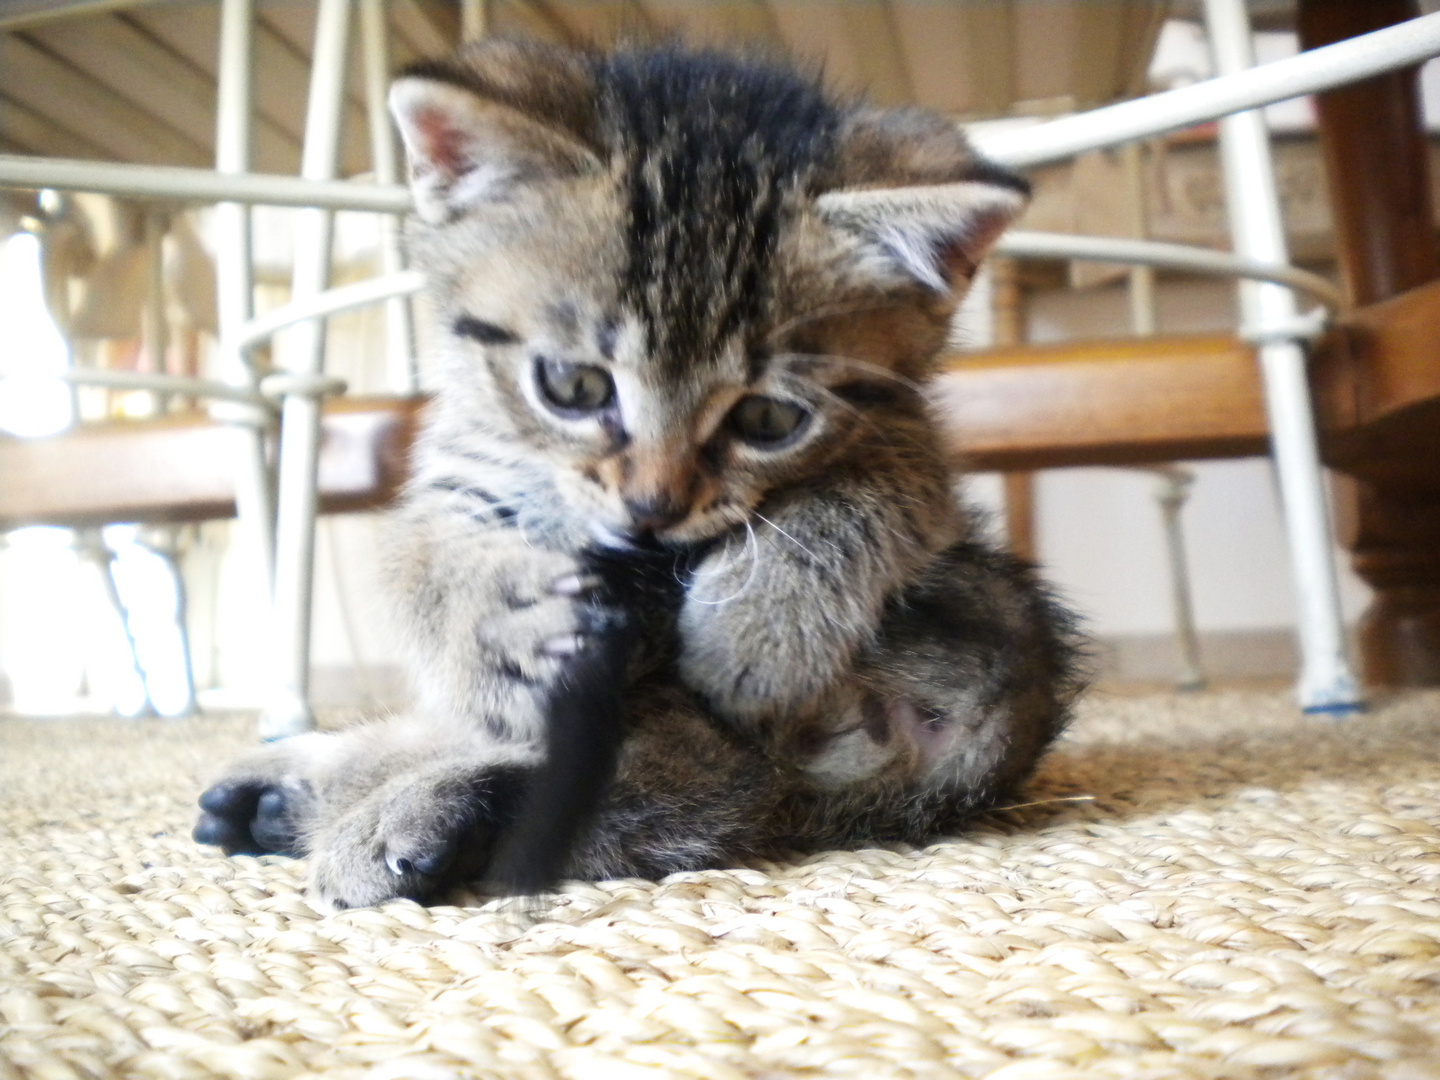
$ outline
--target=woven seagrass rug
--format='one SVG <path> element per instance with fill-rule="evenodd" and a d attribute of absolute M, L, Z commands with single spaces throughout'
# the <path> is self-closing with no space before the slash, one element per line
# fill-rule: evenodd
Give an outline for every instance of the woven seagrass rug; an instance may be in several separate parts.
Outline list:
<path fill-rule="evenodd" d="M 192 802 L 204 778 L 251 737 L 246 717 L 173 722 L 0 720 L 0 1080 L 349 1077 L 388 1080 L 793 1076 L 1059 1078 L 1440 1078 L 1440 694 L 1404 695 L 1349 723 L 1299 718 L 1283 692 L 1227 691 L 1189 697 L 1093 695 L 1018 807 L 981 818 L 966 835 L 924 848 L 831 853 L 799 862 L 573 887 L 521 910 L 467 896 L 428 910 L 406 901 L 324 917 L 305 901 L 302 866 L 279 857 L 224 859 L 189 842 Z"/>

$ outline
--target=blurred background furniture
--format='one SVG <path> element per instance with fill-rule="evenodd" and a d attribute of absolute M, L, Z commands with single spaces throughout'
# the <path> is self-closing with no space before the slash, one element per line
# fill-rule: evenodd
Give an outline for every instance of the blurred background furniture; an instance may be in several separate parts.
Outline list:
<path fill-rule="evenodd" d="M 88 189 L 175 203 L 226 196 L 313 209 L 297 214 L 291 303 L 324 302 L 334 207 L 399 211 L 392 145 L 376 91 L 392 63 L 447 50 L 462 32 L 520 32 L 565 41 L 674 29 L 693 41 L 762 41 L 824 60 L 829 78 L 893 104 L 912 100 L 969 119 L 1061 115 L 1141 92 L 1157 34 L 1167 14 L 1188 6 L 1144 2 L 935 4 L 919 0 L 866 3 L 681 3 L 507 0 L 359 5 L 361 35 L 350 34 L 350 3 L 226 5 L 95 5 L 9 0 L 0 11 L 0 150 L 25 156 L 0 160 L 0 173 L 16 186 Z M 1138 464 L 1265 452 L 1269 429 L 1254 348 L 1232 337 L 1148 339 L 1094 346 L 1025 347 L 1016 335 L 1008 351 L 957 358 L 940 389 L 954 416 L 957 456 L 975 467 L 1007 471 L 1015 536 L 1023 542 L 1029 469 L 1090 464 Z M 1378 591 L 1365 634 L 1367 676 L 1385 683 L 1435 681 L 1440 592 L 1431 558 L 1434 494 L 1426 467 L 1436 365 L 1423 337 L 1429 306 L 1421 299 L 1346 316 L 1311 368 L 1328 457 L 1364 479 L 1346 494 L 1359 565 Z M 0 443 L 0 523 L 197 519 L 239 507 L 259 536 L 273 535 L 265 436 L 190 415 L 137 426 L 84 428 L 49 440 Z M 278 551 L 275 588 L 276 686 L 268 708 L 272 735 L 305 727 L 316 462 L 321 506 L 376 506 L 393 490 L 414 401 L 337 403 L 320 424 L 322 333 L 302 324 L 281 367 L 298 376 L 285 393 Z M 1354 302 L 1374 300 L 1436 276 L 1416 250 L 1434 242 L 1432 207 L 1426 206 L 1425 147 L 1414 108 L 1414 69 L 1339 93 L 1370 94 L 1351 119 L 1386 101 L 1379 146 L 1403 145 L 1404 180 L 1381 168 L 1336 184 L 1341 256 Z M 255 396 L 267 371 L 238 362 L 253 299 L 245 204 L 228 203 L 216 215 L 220 310 L 214 375 Z M 1348 36 L 1418 13 L 1404 2 L 1368 4 L 1360 22 L 1331 10 L 1357 6 L 1306 0 L 1299 7 L 1308 45 Z M 1031 218 L 1043 219 L 1061 178 L 1074 191 L 1079 174 L 1112 167 L 1104 153 L 1033 170 L 1040 192 Z M 414 384 L 405 308 L 392 294 L 387 302 L 392 387 Z M 34 155 L 195 167 L 215 160 L 219 173 L 74 170 Z M 982 132 L 982 146 L 1040 146 L 1061 123 L 1029 132 Z M 1214 161 L 1213 136 L 1202 132 L 1149 146 L 1149 158 L 1197 147 Z M 1320 133 L 1332 160 L 1355 134 L 1325 108 Z M 1081 230 L 1144 236 L 1157 216 L 1151 207 L 1135 221 Z M 1288 4 L 1250 4 L 1265 26 L 1295 18 Z M 162 484 L 144 469 L 157 455 L 186 463 Z M 393 226 L 385 227 L 379 271 L 398 272 Z M 76 466 L 85 453 L 118 466 L 126 454 L 139 466 L 106 472 Z M 1147 275 L 1129 276 L 1143 330 Z M 1015 272 L 1022 277 L 1065 262 L 1031 256 Z M 1356 292 L 1362 248 L 1374 284 Z M 1375 248 L 1376 214 L 1396 216 Z M 1093 224 L 1084 205 L 1072 207 L 1070 226 Z M 295 172 L 310 183 L 243 174 Z M 1130 171 L 1133 210 L 1137 152 L 1119 166 Z M 1401 210 L 1386 211 L 1384 194 L 1399 191 Z M 86 486 L 67 477 L 112 477 Z"/>
<path fill-rule="evenodd" d="M 289 308 L 254 320 L 255 283 L 251 210 L 241 203 L 223 202 L 214 211 L 216 351 L 221 382 L 178 377 L 169 371 L 159 254 L 151 259 L 150 305 L 158 310 L 144 372 L 70 370 L 70 381 L 133 390 L 169 390 L 219 401 L 208 413 L 168 414 L 155 421 L 110 423 L 0 446 L 10 480 L 0 491 L 0 525 L 92 523 L 119 520 L 195 521 L 235 512 L 249 533 L 275 613 L 270 627 L 277 673 L 262 731 L 273 737 L 314 726 L 307 700 L 315 513 L 327 508 L 360 509 L 386 502 L 398 483 L 411 415 L 388 400 L 382 410 L 352 400 L 322 423 L 320 402 L 345 384 L 324 374 L 325 316 L 358 303 L 387 302 L 387 344 L 408 389 L 415 389 L 414 344 L 406 294 L 419 286 L 418 277 L 371 298 L 365 285 L 329 291 L 335 212 L 316 206 L 295 214 Z M 102 123 L 109 155 L 164 145 L 172 159 L 195 162 L 207 109 L 193 97 L 175 106 L 175 85 L 214 99 L 213 144 L 217 176 L 247 173 L 259 146 L 273 163 L 286 143 L 273 122 L 255 112 L 256 69 L 255 4 L 243 0 L 199 11 L 219 17 L 218 40 L 211 38 L 213 83 L 186 65 L 176 37 L 197 30 L 193 18 L 148 29 L 117 15 L 48 24 L 51 34 L 4 36 L 7 65 L 35 77 L 25 84 L 49 107 L 92 125 L 97 101 L 131 128 L 117 132 Z M 319 4 L 307 49 L 312 55 L 299 171 L 308 180 L 333 180 L 341 166 L 352 5 L 348 0 Z M 390 69 L 390 21 L 380 0 L 359 4 L 367 159 L 374 181 L 393 185 L 397 177 L 396 147 L 384 104 Z M 382 267 L 400 279 L 397 220 L 388 215 L 381 229 Z M 254 351 L 281 330 L 290 331 L 288 364 L 272 369 Z M 57 106 L 46 94 L 57 88 L 80 96 Z M 95 87 L 97 71 L 118 85 Z M 147 140 L 146 131 L 187 137 Z"/>

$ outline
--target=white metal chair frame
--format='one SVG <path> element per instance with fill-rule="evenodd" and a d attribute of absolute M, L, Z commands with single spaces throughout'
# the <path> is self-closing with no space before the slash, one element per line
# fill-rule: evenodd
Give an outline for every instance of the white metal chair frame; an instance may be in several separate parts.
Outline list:
<path fill-rule="evenodd" d="M 217 202 L 221 205 L 220 335 L 227 366 L 225 384 L 133 376 L 157 388 L 210 395 L 240 406 L 257 435 L 236 474 L 240 520 L 259 532 L 273 588 L 274 684 L 261 721 L 262 738 L 280 738 L 314 727 L 307 689 L 320 397 L 338 387 L 322 373 L 324 316 L 361 304 L 386 301 L 391 342 L 398 351 L 410 348 L 408 317 L 402 298 L 420 288 L 419 274 L 401 271 L 394 223 L 412 207 L 409 192 L 396 184 L 395 147 L 383 101 L 388 69 L 383 0 L 359 0 L 376 183 L 360 184 L 335 179 L 351 0 L 320 0 L 300 178 L 249 173 L 252 0 L 223 0 L 216 170 L 124 165 L 0 154 L 0 186 L 92 191 L 115 195 Z M 1019 232 L 1001 239 L 1006 254 L 1125 262 L 1246 278 L 1242 287 L 1243 335 L 1258 345 L 1296 592 L 1302 667 L 1296 692 L 1305 711 L 1349 712 L 1362 702 L 1347 654 L 1302 343 L 1316 332 L 1317 322 L 1297 313 L 1294 291 L 1305 292 L 1333 308 L 1339 300 L 1329 282 L 1288 265 L 1266 132 L 1258 107 L 1419 63 L 1440 53 L 1440 14 L 1434 14 L 1256 68 L 1244 0 L 1206 0 L 1205 11 L 1219 78 L 975 141 L 982 153 L 1004 165 L 1023 169 L 1218 119 L 1235 255 L 1180 245 Z M 292 301 L 283 311 L 252 321 L 248 205 L 288 205 L 306 210 L 297 229 Z M 389 215 L 383 246 L 386 276 L 327 291 L 332 214 L 341 208 Z M 245 361 L 247 348 L 285 326 L 305 327 L 298 368 L 261 380 Z M 272 509 L 263 438 L 270 419 L 267 392 L 280 398 L 279 490 Z"/>

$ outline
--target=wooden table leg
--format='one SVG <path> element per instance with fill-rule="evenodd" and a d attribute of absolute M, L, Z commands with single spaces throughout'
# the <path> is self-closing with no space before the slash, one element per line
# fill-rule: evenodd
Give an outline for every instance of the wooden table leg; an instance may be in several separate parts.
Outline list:
<path fill-rule="evenodd" d="M 1038 550 L 1036 532 L 1034 484 L 1035 472 L 1008 472 L 1003 474 L 1006 528 L 1009 550 L 1024 561 L 1033 563 L 1038 561 Z"/>
<path fill-rule="evenodd" d="M 1374 601 L 1362 617 L 1358 630 L 1365 680 L 1374 686 L 1440 686 L 1440 493 L 1401 493 L 1342 475 L 1335 485 L 1337 522 L 1342 540 L 1351 551 L 1356 572 L 1376 590 Z"/>
<path fill-rule="evenodd" d="M 1318 96 L 1317 111 L 1335 217 L 1338 253 L 1349 299 L 1355 307 L 1376 303 L 1440 277 L 1440 245 L 1437 241 L 1417 89 L 1417 68 L 1381 76 Z M 1440 492 L 1401 482 L 1387 485 L 1348 480 L 1336 486 L 1344 541 L 1350 546 L 1356 571 L 1377 593 L 1361 627 L 1362 669 L 1367 682 L 1383 686 L 1440 685 Z M 1302 47 L 1314 48 L 1420 15 L 1415 0 L 1300 0 L 1298 15 Z"/>
<path fill-rule="evenodd" d="M 1018 263 L 1013 259 L 995 256 L 991 261 L 992 287 L 993 346 L 1014 346 L 1023 343 L 1026 337 L 1024 292 L 1020 282 Z M 1029 562 L 1038 562 L 1035 511 L 1035 474 L 1031 471 L 1002 473 L 1004 489 L 1004 510 L 1008 545 L 1012 553 Z"/>

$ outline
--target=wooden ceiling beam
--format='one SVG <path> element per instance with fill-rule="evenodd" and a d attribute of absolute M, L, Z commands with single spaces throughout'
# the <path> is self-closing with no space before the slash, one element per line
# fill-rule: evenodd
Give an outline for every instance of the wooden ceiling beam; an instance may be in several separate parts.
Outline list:
<path fill-rule="evenodd" d="M 45 49 L 140 109 L 181 133 L 192 142 L 213 153 L 215 118 L 215 83 L 212 75 L 143 29 L 138 23 L 112 15 L 92 18 L 81 22 L 58 20 L 39 26 L 31 36 Z M 263 171 L 289 171 L 297 166 L 299 147 L 273 125 L 262 120 L 254 125 L 255 167 Z"/>
<path fill-rule="evenodd" d="M 215 84 L 208 75 L 136 28 L 111 14 L 79 20 L 55 20 L 32 29 L 27 36 L 47 51 L 106 87 L 158 120 L 165 123 L 197 145 L 208 145 L 213 137 Z"/>
<path fill-rule="evenodd" d="M 845 2 L 833 7 L 833 17 L 839 21 L 857 62 L 857 68 L 868 96 L 879 105 L 899 105 L 913 103 L 916 99 L 905 50 L 899 35 L 893 10 L 888 0 L 867 0 L 867 2 Z"/>
<path fill-rule="evenodd" d="M 658 20 L 643 0 L 622 0 L 622 15 L 625 29 L 635 28 L 652 40 L 662 37 L 672 29 Z"/>
<path fill-rule="evenodd" d="M 1013 11 L 1012 20 L 1014 77 L 1012 94 L 1015 102 L 1054 102 L 1058 99 L 1069 99 L 1066 107 L 1073 107 L 1074 73 L 1074 57 L 1070 43 L 1076 32 L 1076 24 L 1081 16 L 1080 5 L 1065 3 L 1059 4 L 1043 0 L 1010 0 Z M 1100 4 L 1085 4 L 1086 9 L 1104 7 Z"/>
<path fill-rule="evenodd" d="M 827 85 L 842 91 L 858 92 L 866 89 L 868 80 L 867 68 L 845 28 L 835 17 L 837 6 L 818 0 L 785 0 L 771 5 L 777 30 L 778 40 L 786 52 L 801 63 L 823 69 Z"/>
<path fill-rule="evenodd" d="M 311 51 L 313 47 L 315 11 L 314 4 L 272 4 L 259 7 L 258 28 L 266 28 L 283 42 L 284 47 L 291 55 L 287 83 L 300 85 L 293 90 L 302 140 L 304 116 L 309 93 Z M 352 21 L 346 99 L 342 121 L 340 163 L 342 175 L 352 175 L 370 170 L 370 146 L 364 100 L 363 69 L 356 21 Z M 257 54 L 257 70 L 265 70 L 270 79 L 270 69 L 262 66 Z"/>
<path fill-rule="evenodd" d="M 291 172 L 297 169 L 303 131 L 308 64 L 262 23 L 255 28 L 254 53 L 256 70 L 264 72 L 264 78 L 256 79 L 254 88 L 257 129 L 268 126 L 282 140 L 288 154 L 293 154 L 293 165 L 280 171 Z M 203 71 L 214 83 L 218 57 L 218 6 L 203 4 L 179 7 L 160 6 L 129 12 L 122 16 Z"/>
<path fill-rule="evenodd" d="M 1150 92 L 1149 69 L 1159 35 L 1169 15 L 1165 4 L 1145 4 L 1129 11 L 1124 27 L 1124 40 L 1122 44 L 1122 54 L 1128 60 L 1115 86 L 1115 96 L 1120 97 L 1140 96 Z"/>
<path fill-rule="evenodd" d="M 119 160 L 202 167 L 210 162 L 210 151 L 117 95 L 109 87 L 80 72 L 21 34 L 0 34 L 0 70 L 4 70 L 6 94 L 38 114 L 86 138 Z"/>
<path fill-rule="evenodd" d="M 1124 6 L 1109 4 L 1093 4 L 1088 6 L 1083 16 L 1075 19 L 1072 33 L 1067 41 L 1072 63 L 1072 93 L 1079 108 L 1089 108 L 1112 100 L 1121 89 L 1122 37 L 1126 12 Z"/>
<path fill-rule="evenodd" d="M 773 41 L 780 39 L 779 28 L 772 5 L 768 0 L 741 0 L 735 7 L 737 22 L 748 33 L 750 27 L 754 26 L 757 37 L 763 36 Z"/>
<path fill-rule="evenodd" d="M 549 0 L 513 0 L 513 7 L 529 13 L 544 29 L 543 35 L 559 43 L 571 46 L 578 46 L 585 43 L 585 36 L 577 31 L 560 13 Z"/>
<path fill-rule="evenodd" d="M 397 65 L 409 62 L 413 59 L 443 56 L 454 50 L 460 39 L 460 27 L 457 7 L 438 3 L 433 0 L 391 0 L 387 7 L 391 27 L 392 59 Z"/>
<path fill-rule="evenodd" d="M 1015 12 L 1012 3 L 1001 4 L 959 5 L 953 11 L 962 28 L 970 104 L 969 112 L 982 116 L 1001 116 L 1009 111 L 1017 96 Z"/>
<path fill-rule="evenodd" d="M 100 146 L 50 119 L 43 117 L 16 101 L 0 96 L 0 132 L 16 143 L 26 147 L 25 153 L 92 160 L 107 160 L 114 156 Z"/>
<path fill-rule="evenodd" d="M 489 12 L 488 33 L 493 36 L 529 37 L 544 40 L 555 41 L 559 40 L 553 28 L 536 12 L 520 0 L 489 0 Z"/>
<path fill-rule="evenodd" d="M 773 47 L 783 40 L 777 20 L 766 0 L 736 0 L 732 2 L 695 4 L 694 0 L 636 0 L 642 3 L 656 23 L 670 31 L 683 33 L 686 40 L 703 45 L 717 46 L 758 44 Z"/>

